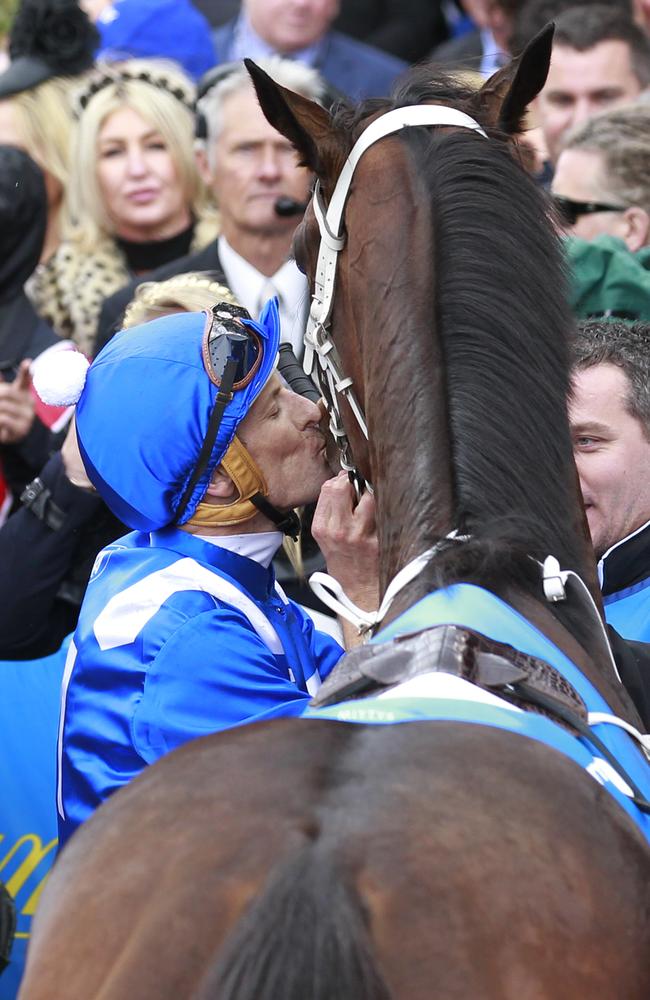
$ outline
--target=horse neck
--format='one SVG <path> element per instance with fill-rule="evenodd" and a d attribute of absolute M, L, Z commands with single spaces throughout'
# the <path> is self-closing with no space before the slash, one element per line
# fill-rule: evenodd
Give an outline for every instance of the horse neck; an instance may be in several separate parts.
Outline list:
<path fill-rule="evenodd" d="M 389 170 L 387 161 L 401 154 L 403 168 L 403 149 L 396 142 L 385 144 L 382 159 L 370 157 L 359 168 L 359 190 L 369 193 L 370 206 L 355 193 L 348 203 L 347 224 L 351 236 L 344 267 L 349 299 L 337 325 L 342 329 L 356 328 L 360 352 L 348 362 L 356 381 L 364 386 L 366 416 L 370 434 L 369 459 L 376 491 L 380 563 L 380 587 L 382 594 L 398 570 L 449 531 L 453 515 L 452 473 L 445 372 L 441 343 L 434 327 L 434 272 L 429 214 L 421 209 L 429 199 L 421 180 L 410 170 Z M 382 226 L 375 226 L 373 209 L 381 204 Z M 363 289 L 362 293 L 352 294 L 353 289 Z"/>
<path fill-rule="evenodd" d="M 381 592 L 405 564 L 455 527 L 480 536 L 497 518 L 519 518 L 536 526 L 530 538 L 531 554 L 541 558 L 554 553 L 565 567 L 577 570 L 596 589 L 585 538 L 580 533 L 582 524 L 561 380 L 541 403 L 546 410 L 540 418 L 538 385 L 535 410 L 527 411 L 529 387 L 541 374 L 527 370 L 531 360 L 521 357 L 521 385 L 516 411 L 492 435 L 465 431 L 462 408 L 499 406 L 499 370 L 486 373 L 474 368 L 469 389 L 463 374 L 463 350 L 453 308 L 446 309 L 445 273 L 440 276 L 442 255 L 432 234 L 430 196 L 402 149 L 400 168 L 393 176 L 385 159 L 368 158 L 358 188 L 366 194 L 350 200 L 347 222 L 350 241 L 346 257 L 347 314 L 342 325 L 353 325 L 359 337 L 360 356 L 353 363 L 354 374 L 363 385 L 370 439 L 369 456 L 377 497 Z M 589 678 L 612 694 L 613 675 L 598 639 L 582 641 L 588 655 L 583 659 Z M 558 437 L 538 465 L 521 451 L 521 434 L 528 443 L 541 434 L 545 418 Z M 432 589 L 432 573 L 425 572 L 399 596 L 390 612 L 391 619 Z M 572 615 L 559 611 L 559 634 L 572 649 L 577 645 L 569 634 Z M 533 295 L 520 306 L 525 314 L 545 315 L 545 304 Z M 506 456 L 511 483 L 493 483 L 494 470 L 503 469 Z M 523 484 L 512 474 L 524 460 L 530 481 Z M 559 308 L 548 318 L 567 325 L 567 315 Z M 542 627 L 551 621 L 541 602 L 537 617 Z M 481 346 L 470 331 L 467 354 Z M 500 316 L 492 322 L 492 335 L 506 319 Z M 460 462 L 454 452 L 460 439 L 464 450 Z M 505 344 L 509 364 L 517 348 Z M 447 274 L 457 267 L 457 261 L 446 261 Z M 513 260 L 512 287 L 517 283 L 517 271 Z M 455 408 L 456 427 L 451 427 L 450 412 Z M 383 225 L 375 224 L 379 206 Z M 565 347 L 557 333 L 560 355 Z M 450 363 L 456 366 L 450 384 Z M 482 470 L 472 482 L 474 467 Z M 531 604 L 522 591 L 522 603 Z M 522 325 L 521 313 L 513 319 Z"/>

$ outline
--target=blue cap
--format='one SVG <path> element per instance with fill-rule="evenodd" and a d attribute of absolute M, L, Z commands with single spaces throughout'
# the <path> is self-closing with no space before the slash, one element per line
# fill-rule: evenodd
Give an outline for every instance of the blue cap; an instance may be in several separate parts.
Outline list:
<path fill-rule="evenodd" d="M 211 27 L 204 15 L 187 0 L 113 0 L 112 4 L 102 12 L 96 24 L 101 36 L 100 47 L 96 54 L 97 58 L 115 60 L 133 57 L 152 57 L 173 59 L 180 64 L 191 77 L 197 79 L 217 63 L 217 58 L 211 35 Z"/>
<path fill-rule="evenodd" d="M 76 410 L 76 428 L 81 455 L 89 478 L 112 512 L 131 528 L 146 532 L 171 524 L 200 455 L 218 390 L 206 373 L 201 354 L 206 313 L 182 313 L 161 318 L 116 334 L 91 365 Z M 179 522 L 189 521 L 206 490 L 212 474 L 231 443 L 239 425 L 262 390 L 275 366 L 279 347 L 280 329 L 277 299 L 271 299 L 265 307 L 258 322 L 244 319 L 244 323 L 258 333 L 262 346 L 262 361 L 250 383 L 236 393 L 225 409 L 208 465 L 196 486 Z"/>

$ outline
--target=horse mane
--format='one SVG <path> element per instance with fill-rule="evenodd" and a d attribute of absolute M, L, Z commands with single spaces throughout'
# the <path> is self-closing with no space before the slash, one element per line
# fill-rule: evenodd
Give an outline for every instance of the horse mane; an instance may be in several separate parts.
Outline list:
<path fill-rule="evenodd" d="M 567 304 L 565 271 L 559 239 L 549 221 L 546 197 L 524 170 L 511 141 L 488 124 L 478 107 L 475 91 L 424 66 L 412 71 L 390 102 L 369 101 L 355 109 L 340 107 L 333 123 L 356 138 L 369 114 L 424 102 L 449 104 L 470 114 L 488 131 L 488 142 L 463 129 L 406 128 L 398 134 L 429 189 L 432 225 L 433 327 L 441 341 L 446 370 L 456 529 L 474 539 L 470 546 L 452 546 L 432 570 L 434 586 L 465 578 L 504 593 L 504 585 L 521 587 L 539 598 L 539 571 L 528 555 L 540 560 L 553 553 L 564 567 L 585 573 L 585 546 L 580 531 L 577 482 L 567 415 L 570 381 L 569 343 L 574 321 Z M 577 631 L 575 616 L 566 608 L 554 610 Z"/>

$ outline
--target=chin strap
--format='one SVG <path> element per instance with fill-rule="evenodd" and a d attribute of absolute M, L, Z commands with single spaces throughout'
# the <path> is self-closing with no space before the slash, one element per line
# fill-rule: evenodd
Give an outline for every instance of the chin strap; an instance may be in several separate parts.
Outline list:
<path fill-rule="evenodd" d="M 199 503 L 189 523 L 198 528 L 208 527 L 231 526 L 247 522 L 260 512 L 275 524 L 277 528 L 295 539 L 300 531 L 300 521 L 295 511 L 284 512 L 277 509 L 266 498 L 268 487 L 263 474 L 239 438 L 235 436 L 220 464 L 232 481 L 239 494 L 238 498 L 230 504 L 222 505 L 213 504 L 203 501 Z"/>
<path fill-rule="evenodd" d="M 285 534 L 297 541 L 301 530 L 301 522 L 296 510 L 282 511 L 275 507 L 260 493 L 251 497 L 251 503 L 265 516 L 275 524 L 277 528 Z"/>

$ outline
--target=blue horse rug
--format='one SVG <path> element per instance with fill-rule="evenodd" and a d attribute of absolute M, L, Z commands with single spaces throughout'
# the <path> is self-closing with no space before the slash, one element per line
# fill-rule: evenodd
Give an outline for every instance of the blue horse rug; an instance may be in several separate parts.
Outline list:
<path fill-rule="evenodd" d="M 635 806 L 629 786 L 586 737 L 576 736 L 546 717 L 523 711 L 498 697 L 454 676 L 432 672 L 415 678 L 379 694 L 320 708 L 308 708 L 301 717 L 353 723 L 386 725 L 406 722 L 443 720 L 499 728 L 543 743 L 573 760 L 604 786 L 634 821 L 650 843 L 650 816 Z M 441 625 L 454 625 L 467 628 L 497 642 L 507 644 L 524 653 L 545 661 L 561 673 L 583 699 L 589 713 L 613 714 L 605 699 L 567 656 L 541 632 L 514 609 L 489 591 L 470 584 L 457 584 L 428 595 L 409 609 L 370 641 L 374 643 L 383 643 L 404 635 Z M 622 729 L 609 723 L 599 722 L 591 727 L 595 735 L 602 741 L 646 799 L 650 801 L 650 763 L 639 743 Z"/>

